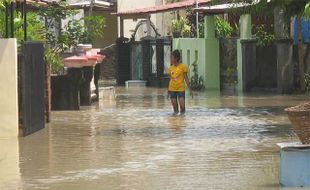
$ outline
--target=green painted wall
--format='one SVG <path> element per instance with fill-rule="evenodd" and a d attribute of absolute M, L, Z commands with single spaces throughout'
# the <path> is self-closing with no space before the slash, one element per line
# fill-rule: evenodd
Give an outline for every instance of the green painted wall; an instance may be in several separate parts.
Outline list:
<path fill-rule="evenodd" d="M 205 16 L 204 19 L 204 27 L 205 25 L 204 30 L 205 38 L 211 39 L 209 38 L 215 38 L 215 20 L 214 16 Z"/>
<path fill-rule="evenodd" d="M 214 90 L 220 90 L 220 69 L 219 50 L 219 43 L 218 39 L 215 38 L 211 39 L 213 38 L 209 39 L 205 39 L 206 43 L 206 63 L 205 61 L 206 67 L 206 76 L 207 80 L 206 81 L 206 85 L 207 89 Z"/>
<path fill-rule="evenodd" d="M 203 77 L 205 86 L 207 90 L 220 90 L 220 71 L 219 48 L 219 40 L 215 36 L 215 31 L 214 16 L 205 16 L 205 29 L 206 27 L 205 33 L 206 39 L 200 38 L 177 38 L 173 39 L 173 49 L 179 49 L 182 53 L 182 61 L 189 66 L 190 70 L 189 77 L 193 75 L 192 70 L 193 69 L 192 65 L 197 59 L 198 67 L 198 71 L 199 75 Z"/>
<path fill-rule="evenodd" d="M 190 71 L 189 73 L 189 77 L 193 76 L 193 71 L 192 73 L 193 68 L 192 64 L 197 60 L 198 66 L 198 71 L 199 75 L 203 77 L 205 83 L 206 79 L 206 74 L 205 70 L 206 70 L 205 64 L 206 60 L 205 52 L 205 41 L 204 39 L 192 38 L 175 38 L 177 39 L 173 39 L 173 49 L 177 49 L 181 51 L 182 55 L 182 62 L 188 66 Z M 196 57 L 197 54 L 197 59 Z"/>

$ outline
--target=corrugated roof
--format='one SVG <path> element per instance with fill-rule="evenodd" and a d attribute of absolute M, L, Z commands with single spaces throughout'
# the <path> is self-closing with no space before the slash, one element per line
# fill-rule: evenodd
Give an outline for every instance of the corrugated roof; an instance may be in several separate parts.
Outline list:
<path fill-rule="evenodd" d="M 189 0 L 181 2 L 167 4 L 163 5 L 148 7 L 130 10 L 122 11 L 116 13 L 116 15 L 121 16 L 132 16 L 142 14 L 151 14 L 165 12 L 171 11 L 179 9 L 185 9 L 183 8 L 193 7 L 196 5 L 196 1 L 194 0 Z M 210 0 L 198 0 L 199 5 L 204 5 L 212 1 Z"/>
<path fill-rule="evenodd" d="M 208 13 L 213 14 L 219 14 L 224 13 L 228 10 L 241 8 L 255 5 L 259 3 L 260 1 L 261 0 L 256 0 L 251 3 L 228 3 L 215 5 L 207 6 L 196 8 L 193 10 L 200 12 Z"/>
<path fill-rule="evenodd" d="M 110 8 L 115 5 L 115 3 L 108 1 L 99 0 L 95 0 L 94 3 L 94 5 L 95 7 Z M 77 1 L 73 3 L 69 3 L 70 6 L 73 7 L 90 7 L 91 1 L 92 0 L 80 0 L 78 1 Z"/>

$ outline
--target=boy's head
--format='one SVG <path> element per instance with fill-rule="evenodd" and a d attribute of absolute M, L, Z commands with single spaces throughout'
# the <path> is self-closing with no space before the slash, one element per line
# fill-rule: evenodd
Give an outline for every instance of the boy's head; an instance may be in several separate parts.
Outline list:
<path fill-rule="evenodd" d="M 171 55 L 171 63 L 174 65 L 179 64 L 181 60 L 181 55 L 179 50 L 174 50 Z"/>

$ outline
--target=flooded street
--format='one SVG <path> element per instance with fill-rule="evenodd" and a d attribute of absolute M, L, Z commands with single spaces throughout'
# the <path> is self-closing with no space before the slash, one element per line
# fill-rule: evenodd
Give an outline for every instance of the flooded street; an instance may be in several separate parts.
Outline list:
<path fill-rule="evenodd" d="M 106 92 L 102 92 L 100 102 L 91 107 L 83 107 L 81 111 L 59 112 L 52 112 L 52 122 L 43 130 L 25 138 L 20 138 L 18 142 L 0 139 L 0 144 L 5 145 L 0 148 L 0 190 L 33 190 L 37 189 L 60 190 L 132 190 L 157 190 L 166 189 L 170 190 L 191 189 L 236 189 L 240 190 L 259 189 L 280 189 L 278 182 L 279 152 L 276 143 L 297 141 L 283 108 L 295 105 L 309 99 L 305 96 L 251 95 L 242 97 L 222 96 L 212 93 L 204 93 L 196 94 L 194 99 L 187 98 L 187 112 L 185 116 L 174 116 L 165 89 L 134 89 L 116 88 L 116 100 Z M 11 156 L 11 163 L 1 162 L 7 154 Z M 5 149 L 6 145 L 11 145 L 11 149 Z"/>

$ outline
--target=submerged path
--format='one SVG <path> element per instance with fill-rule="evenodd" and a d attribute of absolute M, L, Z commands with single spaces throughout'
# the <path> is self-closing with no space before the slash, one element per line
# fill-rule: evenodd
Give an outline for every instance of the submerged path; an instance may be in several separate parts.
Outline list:
<path fill-rule="evenodd" d="M 278 170 L 279 154 L 275 143 L 296 141 L 287 118 L 283 111 L 285 107 L 295 105 L 308 98 L 304 96 L 252 95 L 244 97 L 234 97 L 224 96 L 220 97 L 215 94 L 200 93 L 193 99 L 187 99 L 188 110 L 185 116 L 173 116 L 169 101 L 166 97 L 164 89 L 130 89 L 118 88 L 116 100 L 104 92 L 100 94 L 104 96 L 96 106 L 86 107 L 77 112 L 52 112 L 52 123 L 45 129 L 26 138 L 22 138 L 15 144 L 16 162 L 6 166 L 9 176 L 0 176 L 0 189 L 8 190 L 12 189 L 31 190 L 39 189 L 62 190 L 99 190 L 104 189 L 127 190 L 131 189 L 144 190 L 167 189 L 171 190 L 188 189 L 232 189 L 244 190 L 255 189 L 279 189 L 278 182 Z M 0 139 L 0 143 L 5 143 L 5 139 Z"/>

